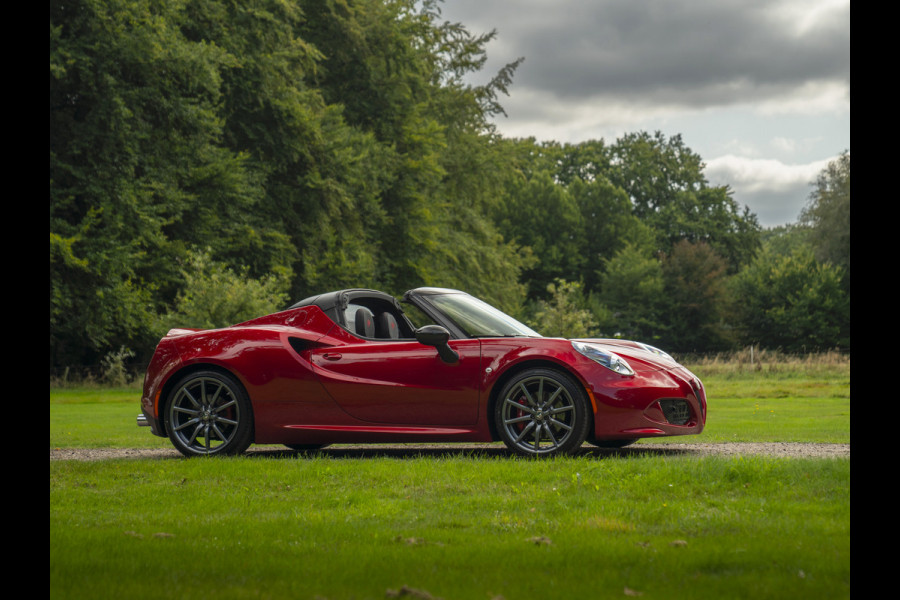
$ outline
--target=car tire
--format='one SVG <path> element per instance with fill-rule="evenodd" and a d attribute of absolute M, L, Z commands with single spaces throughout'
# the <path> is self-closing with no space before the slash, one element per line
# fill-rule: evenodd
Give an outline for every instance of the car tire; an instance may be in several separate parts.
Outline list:
<path fill-rule="evenodd" d="M 520 455 L 533 456 L 544 456 L 571 453 L 583 445 L 588 433 L 591 421 L 585 390 L 569 376 L 557 370 L 545 368 L 535 368 L 526 370 L 516 375 L 505 384 L 496 400 L 494 414 L 496 429 L 501 439 L 510 450 Z"/>
<path fill-rule="evenodd" d="M 243 388 L 232 376 L 216 371 L 199 371 L 186 376 L 174 386 L 165 409 L 165 424 L 169 437 L 176 449 L 186 456 L 235 455 L 244 452 L 252 441 L 253 429 L 253 417 L 251 404 Z"/>

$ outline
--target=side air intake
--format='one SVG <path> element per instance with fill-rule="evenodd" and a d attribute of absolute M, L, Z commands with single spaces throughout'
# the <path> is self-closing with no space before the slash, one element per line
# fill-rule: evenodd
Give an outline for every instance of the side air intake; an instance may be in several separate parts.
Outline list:
<path fill-rule="evenodd" d="M 661 399 L 659 404 L 667 421 L 674 425 L 686 425 L 690 419 L 691 413 L 689 405 L 687 401 L 682 399 Z"/>

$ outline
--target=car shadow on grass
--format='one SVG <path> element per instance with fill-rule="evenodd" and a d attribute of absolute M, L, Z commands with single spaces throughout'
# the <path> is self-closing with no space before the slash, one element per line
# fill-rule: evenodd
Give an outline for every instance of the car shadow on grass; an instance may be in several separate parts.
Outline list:
<path fill-rule="evenodd" d="M 295 450 L 262 446 L 251 448 L 246 455 L 255 458 L 282 459 L 326 458 L 359 459 L 390 458 L 401 459 L 436 458 L 528 459 L 533 458 L 518 455 L 502 445 L 494 444 L 474 445 L 470 444 L 462 445 L 443 444 L 439 445 L 414 444 L 404 445 L 387 445 L 372 444 L 364 446 L 353 446 L 338 445 L 312 450 Z M 681 448 L 643 448 L 639 445 L 618 449 L 600 448 L 584 445 L 569 456 L 603 459 L 651 456 L 688 456 L 699 454 L 696 450 Z"/>

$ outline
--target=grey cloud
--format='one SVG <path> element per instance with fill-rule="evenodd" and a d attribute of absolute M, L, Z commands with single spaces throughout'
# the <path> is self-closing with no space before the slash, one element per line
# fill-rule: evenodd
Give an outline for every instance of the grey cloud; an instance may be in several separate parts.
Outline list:
<path fill-rule="evenodd" d="M 734 199 L 741 206 L 746 205 L 757 217 L 759 224 L 764 227 L 772 227 L 797 222 L 802 209 L 806 204 L 809 190 L 807 186 L 796 184 L 793 188 L 777 192 L 749 192 L 738 189 L 734 189 Z"/>
<path fill-rule="evenodd" d="M 801 30 L 803 14 L 787 20 L 780 12 L 785 4 L 779 1 L 741 0 L 716 1 L 678 0 L 606 0 L 590 2 L 561 1 L 548 3 L 530 0 L 511 2 L 482 2 L 475 5 L 450 0 L 450 14 L 469 18 L 460 20 L 475 32 L 497 28 L 499 41 L 488 49 L 489 55 L 502 64 L 524 55 L 525 61 L 514 78 L 514 89 L 538 89 L 552 91 L 558 98 L 630 98 L 641 101 L 698 106 L 719 105 L 778 96 L 795 87 L 810 82 L 836 81 L 849 83 L 849 5 L 829 11 Z M 497 50 L 514 55 L 496 56 Z"/>

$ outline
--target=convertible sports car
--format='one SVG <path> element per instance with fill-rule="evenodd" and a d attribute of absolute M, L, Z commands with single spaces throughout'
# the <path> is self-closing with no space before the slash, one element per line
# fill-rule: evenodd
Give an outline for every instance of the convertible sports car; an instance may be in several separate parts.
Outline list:
<path fill-rule="evenodd" d="M 367 289 L 347 289 L 306 298 L 285 310 L 219 330 L 172 329 L 159 343 L 145 377 L 138 425 L 149 425 L 153 434 L 168 438 L 186 456 L 241 453 L 251 444 L 283 444 L 294 449 L 319 448 L 332 443 L 487 442 L 502 440 L 511 451 L 528 456 L 570 453 L 587 441 L 598 446 L 623 447 L 639 438 L 701 433 L 706 420 L 706 396 L 700 380 L 662 351 L 642 343 L 612 339 L 567 339 L 543 337 L 504 313 L 466 293 L 452 289 L 420 288 L 406 292 L 402 304 L 389 294 Z"/>

